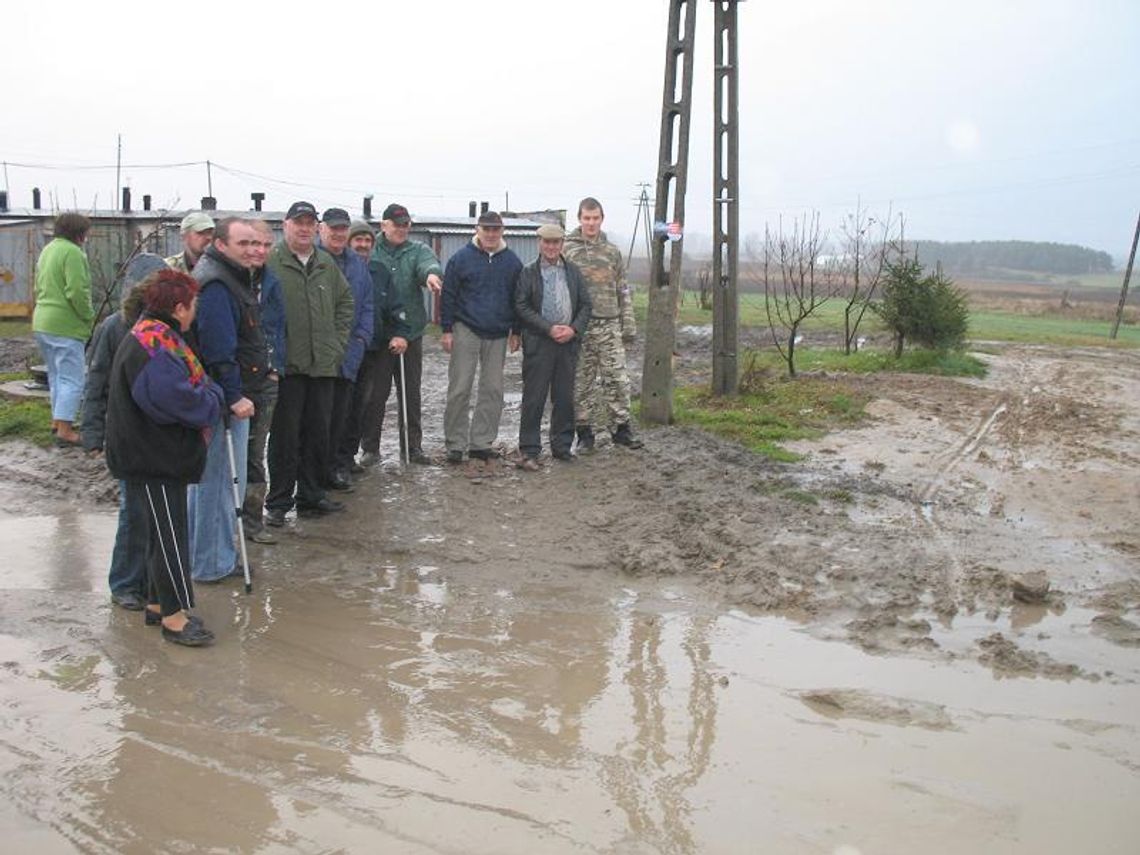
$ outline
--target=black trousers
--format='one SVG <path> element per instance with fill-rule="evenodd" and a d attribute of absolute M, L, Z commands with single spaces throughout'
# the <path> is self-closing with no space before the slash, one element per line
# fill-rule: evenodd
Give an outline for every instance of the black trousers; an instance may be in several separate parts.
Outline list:
<path fill-rule="evenodd" d="M 329 468 L 323 483 L 327 486 L 335 472 L 339 469 L 348 470 L 352 459 L 343 460 L 340 450 L 350 432 L 353 403 L 356 397 L 356 383 L 344 377 L 339 377 L 334 379 L 334 387 L 330 423 L 329 451 L 327 456 Z"/>
<path fill-rule="evenodd" d="M 146 510 L 146 569 L 147 603 L 160 605 L 163 617 L 194 606 L 194 593 L 191 575 L 187 509 L 187 487 L 186 483 L 160 480 L 125 481 L 128 505 L 133 500 Z"/>
<path fill-rule="evenodd" d="M 552 401 L 550 428 L 550 446 L 553 453 L 569 453 L 574 439 L 574 382 L 580 344 L 576 338 L 565 344 L 559 344 L 549 337 L 527 331 L 523 338 L 524 355 L 522 368 L 523 390 L 520 415 L 519 448 L 524 456 L 537 457 L 541 451 L 541 422 L 547 399 Z"/>
<path fill-rule="evenodd" d="M 270 509 L 288 510 L 294 506 L 294 490 L 298 506 L 312 506 L 325 497 L 323 482 L 329 467 L 330 430 L 335 378 L 288 375 L 279 380 L 277 404 L 274 411 L 269 441 L 268 459 L 270 485 L 265 505 Z"/>
<path fill-rule="evenodd" d="M 400 358 L 386 349 L 366 352 L 357 381 L 362 398 L 360 408 L 360 447 L 364 452 L 378 453 L 386 405 L 394 384 L 396 388 L 398 404 L 400 400 Z M 409 341 L 404 357 L 406 372 L 408 440 L 412 449 L 422 449 L 421 389 L 423 362 L 423 338 Z M 399 447 L 404 448 L 402 428 Z M 355 445 L 351 453 L 355 455 Z"/>

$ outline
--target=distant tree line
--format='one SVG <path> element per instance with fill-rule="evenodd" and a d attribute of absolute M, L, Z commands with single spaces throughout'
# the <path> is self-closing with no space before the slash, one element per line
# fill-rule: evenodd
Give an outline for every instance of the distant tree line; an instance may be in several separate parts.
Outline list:
<path fill-rule="evenodd" d="M 1109 253 L 1077 245 L 1048 242 L 1004 241 L 946 242 L 921 240 L 906 242 L 906 254 L 917 258 L 926 266 L 941 264 L 943 269 L 957 273 L 978 273 L 1000 269 L 1071 275 L 1110 272 L 1115 268 Z"/>

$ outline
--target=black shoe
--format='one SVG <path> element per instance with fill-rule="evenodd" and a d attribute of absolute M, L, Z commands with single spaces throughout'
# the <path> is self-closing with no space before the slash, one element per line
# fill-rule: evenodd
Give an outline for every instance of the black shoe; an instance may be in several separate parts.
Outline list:
<path fill-rule="evenodd" d="M 541 470 L 541 465 L 535 457 L 531 456 L 523 456 L 520 461 L 516 464 L 519 469 L 529 472 L 537 472 Z"/>
<path fill-rule="evenodd" d="M 161 624 L 161 613 L 147 609 L 145 612 L 145 626 L 157 626 Z M 188 620 L 193 623 L 202 624 L 202 619 L 196 615 L 188 615 Z"/>
<path fill-rule="evenodd" d="M 595 442 L 595 437 L 591 426 L 585 425 L 577 428 L 578 451 L 581 452 L 594 450 Z"/>
<path fill-rule="evenodd" d="M 321 499 L 315 503 L 302 505 L 298 504 L 297 509 L 298 515 L 305 516 L 321 516 L 336 512 L 343 511 L 346 506 L 341 502 L 326 498 Z"/>
<path fill-rule="evenodd" d="M 449 465 L 461 465 L 464 459 L 464 455 L 462 451 L 455 450 L 447 451 L 447 456 L 446 460 Z"/>
<path fill-rule="evenodd" d="M 553 458 L 560 461 L 570 463 L 576 462 L 576 457 L 572 452 L 566 451 L 554 451 L 552 454 Z"/>
<path fill-rule="evenodd" d="M 341 471 L 337 471 L 332 476 L 328 485 L 329 489 L 344 492 L 352 492 L 353 488 L 352 484 L 347 472 Z"/>
<path fill-rule="evenodd" d="M 639 449 L 643 447 L 643 443 L 633 436 L 629 423 L 627 422 L 619 425 L 612 433 L 614 443 L 632 449 Z"/>
<path fill-rule="evenodd" d="M 410 451 L 409 458 L 410 462 L 420 465 L 432 465 L 432 460 L 419 448 L 415 448 Z"/>
<path fill-rule="evenodd" d="M 201 623 L 190 619 L 181 631 L 173 631 L 162 625 L 162 635 L 164 639 L 183 646 L 196 647 L 204 646 L 214 643 L 215 635 Z"/>
<path fill-rule="evenodd" d="M 111 598 L 114 604 L 128 611 L 139 611 L 145 609 L 145 599 L 137 593 L 130 591 L 125 591 L 121 592 L 112 592 Z"/>
<path fill-rule="evenodd" d="M 286 510 L 278 508 L 267 508 L 265 514 L 265 524 L 274 527 L 283 527 L 286 523 Z"/>

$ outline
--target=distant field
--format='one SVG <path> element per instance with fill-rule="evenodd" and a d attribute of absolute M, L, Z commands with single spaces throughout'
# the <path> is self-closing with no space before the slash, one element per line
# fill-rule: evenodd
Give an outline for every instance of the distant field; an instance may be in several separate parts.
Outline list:
<path fill-rule="evenodd" d="M 1130 305 L 1116 342 L 1108 340 L 1114 306 L 1101 303 L 1082 306 L 1079 302 L 1074 309 L 1062 312 L 1059 301 L 1031 298 L 1017 299 L 1006 292 L 992 299 L 986 299 L 985 295 L 971 292 L 971 302 L 975 306 L 970 315 L 969 338 L 974 341 L 1002 341 L 1079 346 L 1095 346 L 1140 347 L 1140 326 L 1135 321 L 1138 311 Z M 813 333 L 824 333 L 833 339 L 841 335 L 843 328 L 843 302 L 837 299 L 827 303 L 804 324 L 803 331 L 810 340 Z M 765 328 L 767 324 L 762 295 L 750 293 L 741 296 L 739 310 L 741 327 Z M 711 312 L 700 308 L 697 292 L 686 292 L 677 320 L 682 325 L 711 325 Z M 868 335 L 881 334 L 883 330 L 876 317 L 868 311 L 860 327 L 860 333 Z M 635 310 L 643 326 L 648 301 L 643 289 L 635 291 Z"/>

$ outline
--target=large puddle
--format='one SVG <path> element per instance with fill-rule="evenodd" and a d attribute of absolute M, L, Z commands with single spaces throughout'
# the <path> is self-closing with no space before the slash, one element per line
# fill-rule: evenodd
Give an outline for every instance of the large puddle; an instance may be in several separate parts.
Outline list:
<path fill-rule="evenodd" d="M 0 518 L 0 656 L 4 671 L 0 709 L 0 821 L 8 851 L 154 852 L 158 851 L 491 853 L 580 852 L 652 853 L 950 853 L 1135 852 L 1140 833 L 1139 661 L 1126 650 L 1103 643 L 1100 680 L 1003 679 L 974 662 L 872 655 L 807 632 L 791 620 L 724 610 L 684 583 L 633 580 L 556 555 L 540 566 L 478 566 L 446 559 L 440 533 L 417 533 L 414 548 L 351 548 L 333 529 L 309 528 L 303 544 L 258 552 L 254 595 L 245 596 L 239 586 L 199 588 L 200 610 L 220 639 L 211 650 L 178 649 L 106 601 L 104 573 L 114 526 L 113 514 L 66 514 Z M 1064 626 L 1087 617 L 1076 610 L 968 618 L 972 631 L 1064 635 Z"/>

